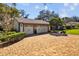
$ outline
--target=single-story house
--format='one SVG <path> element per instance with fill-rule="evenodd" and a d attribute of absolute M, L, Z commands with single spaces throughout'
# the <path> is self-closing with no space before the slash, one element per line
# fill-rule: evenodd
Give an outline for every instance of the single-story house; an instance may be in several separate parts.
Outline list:
<path fill-rule="evenodd" d="M 48 22 L 41 20 L 36 20 L 23 18 L 16 18 L 16 20 L 14 22 L 14 28 L 16 31 L 25 32 L 27 34 L 36 34 L 48 32 L 50 28 L 49 27 L 49 22 Z"/>
<path fill-rule="evenodd" d="M 66 26 L 68 29 L 72 28 L 76 28 L 76 25 L 79 25 L 79 22 L 68 22 L 67 24 L 66 22 Z"/>
<path fill-rule="evenodd" d="M 74 26 L 78 24 L 79 24 L 79 22 L 69 22 L 65 24 L 68 26 Z"/>

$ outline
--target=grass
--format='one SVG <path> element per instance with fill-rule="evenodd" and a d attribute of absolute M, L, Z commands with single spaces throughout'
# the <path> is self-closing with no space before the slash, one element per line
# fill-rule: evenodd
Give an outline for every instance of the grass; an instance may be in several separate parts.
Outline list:
<path fill-rule="evenodd" d="M 79 29 L 72 29 L 68 30 L 65 30 L 67 34 L 70 34 L 79 35 Z"/>
<path fill-rule="evenodd" d="M 55 30 L 55 32 L 63 31 L 67 32 L 65 33 L 68 34 L 79 35 L 79 29 L 67 29 L 65 30 Z M 52 30 L 52 32 L 53 32 L 53 31 Z"/>

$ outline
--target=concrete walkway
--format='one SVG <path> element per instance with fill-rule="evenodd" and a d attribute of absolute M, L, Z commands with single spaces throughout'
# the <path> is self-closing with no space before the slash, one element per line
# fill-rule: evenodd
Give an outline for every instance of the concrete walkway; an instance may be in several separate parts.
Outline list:
<path fill-rule="evenodd" d="M 61 36 L 55 36 L 48 34 L 44 34 L 42 35 L 35 36 L 29 37 L 27 37 L 20 41 L 12 45 L 8 46 L 9 47 L 0 48 L 0 55 L 3 56 L 1 55 L 8 56 L 45 56 L 43 55 L 47 56 L 51 56 L 58 55 L 56 56 L 66 55 L 70 55 L 68 56 L 73 55 L 79 55 L 79 35 L 75 35 Z"/>

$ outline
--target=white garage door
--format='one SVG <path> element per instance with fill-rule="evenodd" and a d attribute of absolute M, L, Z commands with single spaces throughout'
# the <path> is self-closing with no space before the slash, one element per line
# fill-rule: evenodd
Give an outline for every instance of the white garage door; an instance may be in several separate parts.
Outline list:
<path fill-rule="evenodd" d="M 26 26 L 28 27 L 24 27 L 24 32 L 27 34 L 33 34 L 33 27 L 31 26 Z"/>
<path fill-rule="evenodd" d="M 20 24 L 20 32 L 23 32 L 23 24 Z"/>
<path fill-rule="evenodd" d="M 48 26 L 37 26 L 37 33 L 43 33 L 48 32 Z"/>

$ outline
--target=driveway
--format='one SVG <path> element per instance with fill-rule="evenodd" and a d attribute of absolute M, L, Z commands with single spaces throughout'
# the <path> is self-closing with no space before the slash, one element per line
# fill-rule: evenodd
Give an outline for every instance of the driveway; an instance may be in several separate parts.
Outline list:
<path fill-rule="evenodd" d="M 48 34 L 44 34 L 42 35 L 35 36 L 29 37 L 27 37 L 20 41 L 14 44 L 7 47 L 1 48 L 0 49 L 0 55 L 3 56 L 1 55 L 10 56 L 55 56 L 53 55 L 57 56 L 56 55 L 58 56 L 67 55 L 71 56 L 69 55 L 79 55 L 79 35 L 75 35 L 61 36 L 55 36 Z"/>

